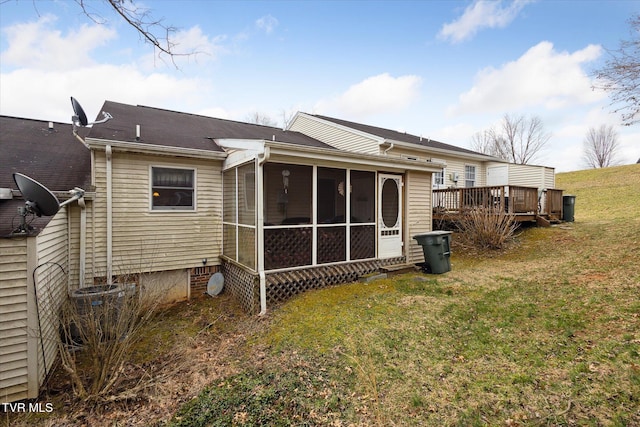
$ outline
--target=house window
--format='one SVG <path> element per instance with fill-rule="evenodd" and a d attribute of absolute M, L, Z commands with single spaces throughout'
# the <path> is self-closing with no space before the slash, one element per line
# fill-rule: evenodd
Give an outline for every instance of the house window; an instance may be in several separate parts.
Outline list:
<path fill-rule="evenodd" d="M 465 187 L 469 188 L 470 187 L 474 187 L 476 182 L 476 166 L 466 165 L 465 168 Z"/>
<path fill-rule="evenodd" d="M 191 211 L 195 210 L 195 169 L 188 169 L 161 167 L 151 167 L 152 183 L 152 190 L 151 210 L 174 210 Z"/>

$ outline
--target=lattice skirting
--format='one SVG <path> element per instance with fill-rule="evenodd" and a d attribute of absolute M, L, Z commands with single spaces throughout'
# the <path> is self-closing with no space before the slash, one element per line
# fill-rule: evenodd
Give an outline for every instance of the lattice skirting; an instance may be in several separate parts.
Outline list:
<path fill-rule="evenodd" d="M 282 302 L 299 293 L 314 289 L 356 281 L 360 276 L 374 272 L 385 266 L 405 263 L 405 256 L 395 258 L 371 260 L 333 265 L 319 266 L 280 272 L 266 273 L 267 308 L 275 303 Z M 225 288 L 240 301 L 244 309 L 252 314 L 260 311 L 259 277 L 243 267 L 228 260 L 223 260 L 222 271 L 225 277 Z"/>
<path fill-rule="evenodd" d="M 225 292 L 228 292 L 239 301 L 244 310 L 250 313 L 258 313 L 260 309 L 259 280 L 259 276 L 242 266 L 232 261 L 222 258 L 221 271 L 224 277 L 224 284 Z"/>

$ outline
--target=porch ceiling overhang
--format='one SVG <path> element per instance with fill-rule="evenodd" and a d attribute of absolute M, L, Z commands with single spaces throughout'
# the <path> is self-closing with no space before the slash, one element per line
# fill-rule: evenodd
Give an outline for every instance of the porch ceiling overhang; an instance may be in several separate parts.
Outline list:
<path fill-rule="evenodd" d="M 85 143 L 91 149 L 103 149 L 107 146 L 111 146 L 115 150 L 122 152 L 126 152 L 146 154 L 183 157 L 218 160 L 223 160 L 227 157 L 227 153 L 221 152 L 188 148 L 174 147 L 144 143 L 146 144 L 142 144 L 134 142 L 111 140 L 104 139 L 86 138 Z"/>
<path fill-rule="evenodd" d="M 344 151 L 333 149 L 305 146 L 266 140 L 242 140 L 220 139 L 215 142 L 225 149 L 230 151 L 229 156 L 225 162 L 225 168 L 234 166 L 268 152 L 269 159 L 273 160 L 292 161 L 302 164 L 314 164 L 352 166 L 365 166 L 382 170 L 403 172 L 408 170 L 434 173 L 439 172 L 445 167 L 445 163 L 420 160 L 414 160 L 401 158 Z"/>

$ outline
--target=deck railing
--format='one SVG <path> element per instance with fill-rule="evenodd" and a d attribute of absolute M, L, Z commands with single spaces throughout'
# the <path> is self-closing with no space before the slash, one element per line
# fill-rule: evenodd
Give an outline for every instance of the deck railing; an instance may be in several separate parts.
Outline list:
<path fill-rule="evenodd" d="M 544 193 L 539 194 L 538 188 L 517 186 L 488 186 L 486 187 L 456 188 L 433 190 L 433 208 L 435 214 L 463 213 L 467 210 L 478 208 L 489 208 L 512 214 L 538 215 Z M 559 192 L 560 210 L 562 206 L 562 190 L 546 190 L 552 192 L 553 198 L 546 205 L 547 209 L 557 210 L 557 192 Z"/>
<path fill-rule="evenodd" d="M 563 190 L 553 189 L 547 189 L 545 198 L 544 213 L 551 218 L 556 219 L 560 219 L 563 215 L 562 211 L 563 207 Z"/>

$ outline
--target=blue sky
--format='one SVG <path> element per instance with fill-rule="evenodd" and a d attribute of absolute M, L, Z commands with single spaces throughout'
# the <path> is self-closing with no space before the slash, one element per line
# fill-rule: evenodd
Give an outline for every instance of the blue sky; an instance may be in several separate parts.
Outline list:
<path fill-rule="evenodd" d="M 66 122 L 72 117 L 69 95 L 79 99 L 91 120 L 98 115 L 104 100 L 144 105 L 243 121 L 256 111 L 280 123 L 296 111 L 322 114 L 420 135 L 463 147 L 470 147 L 472 134 L 497 124 L 504 114 L 540 116 L 553 137 L 533 163 L 553 166 L 559 171 L 583 169 L 582 141 L 589 127 L 614 124 L 619 132 L 621 164 L 633 163 L 640 158 L 640 125 L 624 127 L 610 109 L 607 94 L 592 90 L 591 72 L 607 59 L 606 49 L 617 49 L 620 40 L 630 38 L 629 18 L 640 11 L 640 2 L 624 1 L 306 1 L 149 1 L 136 4 L 177 29 L 178 51 L 199 51 L 197 55 L 176 59 L 177 67 L 157 53 L 100 1 L 88 2 L 100 24 L 86 17 L 74 1 L 0 1 L 0 114 Z"/>

